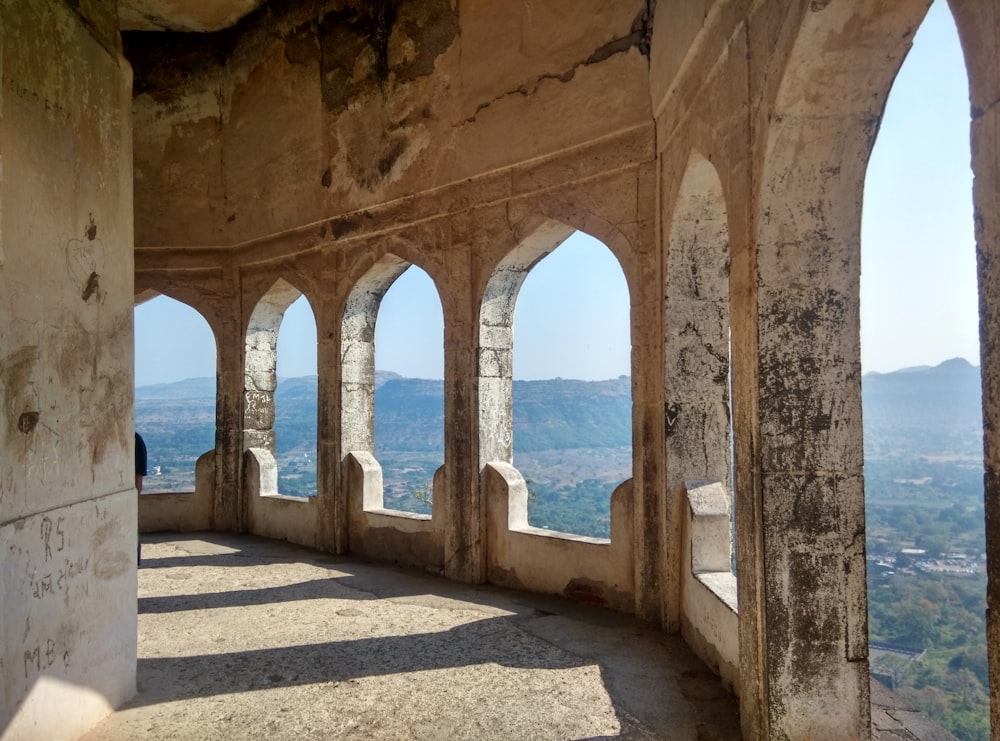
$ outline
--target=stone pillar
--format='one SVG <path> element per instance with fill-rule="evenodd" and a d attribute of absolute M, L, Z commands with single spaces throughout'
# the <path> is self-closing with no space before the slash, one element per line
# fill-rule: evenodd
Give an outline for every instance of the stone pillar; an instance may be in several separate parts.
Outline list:
<path fill-rule="evenodd" d="M 76 738 L 134 692 L 136 652 L 136 497 L 133 474 L 133 231 L 131 151 L 131 70 L 121 53 L 114 4 L 20 0 L 2 3 L 0 15 L 0 353 L 0 734 L 5 738 Z"/>
<path fill-rule="evenodd" d="M 318 345 L 317 352 L 318 387 L 317 396 L 318 412 L 317 435 L 317 493 L 320 517 L 318 541 L 320 548 L 335 553 L 345 553 L 348 548 L 348 501 L 341 486 L 339 446 L 340 395 L 338 391 L 341 377 L 340 360 L 340 322 L 334 298 L 321 293 L 316 317 Z"/>
<path fill-rule="evenodd" d="M 445 467 L 446 505 L 443 509 L 444 520 L 445 576 L 472 584 L 486 582 L 486 514 L 480 484 L 479 422 L 478 418 L 476 338 L 478 334 L 478 315 L 469 309 L 472 305 L 468 279 L 450 281 L 442 297 L 445 320 L 445 451 Z M 448 260 L 449 268 L 463 277 L 470 272 L 468 252 Z"/>
<path fill-rule="evenodd" d="M 230 311 L 220 319 L 217 331 L 218 345 L 217 397 L 216 410 L 216 482 L 214 494 L 213 527 L 216 531 L 245 532 L 247 525 L 246 505 L 243 501 L 242 488 L 244 348 L 243 327 L 235 270 L 225 270 L 224 286 L 225 298 L 223 302 Z"/>
<path fill-rule="evenodd" d="M 857 146 L 864 129 L 836 118 L 790 123 L 775 131 L 763 188 L 757 234 L 755 303 L 757 354 L 756 378 L 740 380 L 756 385 L 756 475 L 749 511 L 740 514 L 757 522 L 761 531 L 755 543 L 740 551 L 739 579 L 754 580 L 740 591 L 741 661 L 748 685 L 761 693 L 761 737 L 776 739 L 866 739 L 870 736 L 859 317 L 861 189 L 867 152 Z"/>

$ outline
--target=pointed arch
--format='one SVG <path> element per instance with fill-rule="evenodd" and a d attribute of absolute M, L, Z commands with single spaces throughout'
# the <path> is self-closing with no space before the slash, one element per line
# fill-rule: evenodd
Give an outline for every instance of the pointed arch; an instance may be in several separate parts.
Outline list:
<path fill-rule="evenodd" d="M 278 467 L 278 489 L 284 495 L 310 497 L 318 494 L 318 376 L 317 355 L 318 335 L 315 317 L 307 296 L 303 294 L 285 308 L 279 329 L 277 348 L 275 404 L 275 454 Z"/>
<path fill-rule="evenodd" d="M 276 453 L 274 397 L 277 385 L 277 345 L 281 322 L 288 307 L 303 295 L 301 291 L 283 278 L 278 278 L 259 300 L 250 316 L 245 337 L 243 407 L 244 420 L 243 449 L 260 451 L 261 480 L 260 495 L 275 495 L 279 494 Z"/>
<path fill-rule="evenodd" d="M 218 345 L 215 333 L 203 314 L 190 304 L 163 292 L 149 291 L 136 298 L 134 313 L 135 356 L 136 360 L 135 428 L 143 437 L 148 449 L 148 474 L 143 489 L 144 494 L 194 492 L 196 488 L 196 462 L 200 456 L 216 447 L 216 426 Z M 175 394 L 163 390 L 163 384 L 186 384 L 182 412 L 178 408 L 167 418 L 182 418 L 185 424 L 179 431 L 174 424 L 164 428 L 164 409 L 179 404 Z M 159 383 L 150 376 L 154 368 L 170 368 L 176 375 L 179 356 L 188 358 L 181 374 Z"/>
<path fill-rule="evenodd" d="M 486 286 L 480 308 L 479 341 L 478 355 L 480 460 L 480 469 L 490 462 L 513 463 L 513 404 L 512 400 L 513 336 L 514 310 L 518 293 L 530 269 L 571 235 L 574 230 L 567 225 L 547 219 L 538 226 L 510 252 L 501 261 L 494 270 Z"/>
<path fill-rule="evenodd" d="M 551 392 L 584 395 L 597 392 L 599 401 L 589 398 L 592 403 L 601 404 L 608 423 L 597 430 L 578 419 L 559 418 L 557 404 L 549 410 L 544 434 L 523 416 L 515 421 L 514 400 L 517 391 L 514 380 L 514 309 L 528 276 L 555 252 L 572 248 L 563 244 L 575 235 L 590 242 L 620 268 L 618 258 L 604 243 L 553 219 L 541 219 L 527 237 L 500 261 L 486 285 L 480 311 L 480 333 L 478 367 L 481 465 L 513 462 L 516 440 L 523 441 L 518 456 L 521 465 L 534 466 L 535 495 L 528 509 L 531 524 L 561 532 L 577 532 L 572 512 L 584 499 L 595 507 L 588 520 L 587 536 L 606 537 L 610 534 L 610 503 L 613 486 L 604 479 L 609 470 L 631 470 L 631 414 L 622 412 L 621 403 L 631 409 L 631 378 L 594 379 L 594 387 L 582 380 L 562 380 Z M 538 456 L 546 455 L 537 445 L 552 438 L 551 431 L 558 430 L 559 444 L 569 448 L 612 447 L 619 448 L 589 475 L 572 482 L 548 480 L 537 472 L 543 465 Z M 626 290 L 625 337 L 630 329 L 627 281 L 622 270 L 619 274 Z M 578 378 L 591 378 L 588 369 L 577 366 L 566 372 Z M 560 319 L 562 334 L 574 330 L 573 319 Z M 569 272 L 559 280 L 576 281 Z M 575 286 L 562 282 L 567 292 L 571 292 Z M 558 314 L 558 307 L 548 303 L 547 308 Z M 607 501 L 601 501 L 601 492 L 607 489 Z M 576 248 L 589 250 L 589 245 L 580 243 Z M 581 343 L 579 333 L 571 342 Z M 522 430 L 515 438 L 515 424 Z M 565 355 L 576 358 L 576 351 Z M 596 327 L 589 323 L 591 335 Z M 548 370 L 554 376 L 562 373 Z"/>
<path fill-rule="evenodd" d="M 666 454 L 666 524 L 669 542 L 680 542 L 685 483 L 696 479 L 721 483 L 725 503 L 732 514 L 731 416 L 730 411 L 730 253 L 728 216 L 722 184 L 715 166 L 698 152 L 691 152 L 673 207 L 666 248 L 664 287 L 664 379 Z M 667 549 L 664 565 L 668 611 L 678 619 L 683 633 L 691 630 L 683 603 L 685 556 L 677 549 Z M 716 563 L 731 563 L 732 554 L 732 539 L 714 544 Z"/>
<path fill-rule="evenodd" d="M 379 333 L 379 314 L 386 296 L 408 270 L 414 269 L 430 280 L 434 297 L 440 307 L 440 295 L 430 275 L 417 264 L 391 253 L 381 258 L 358 280 L 346 303 L 342 331 L 342 430 L 344 455 L 369 454 L 380 468 L 382 485 L 366 489 L 364 499 L 365 510 L 394 510 L 426 517 L 433 512 L 434 490 L 443 461 L 444 428 L 443 411 L 443 381 L 412 378 L 376 378 L 376 338 Z M 416 419 L 406 419 L 407 426 L 419 425 L 421 432 L 416 439 L 402 440 L 392 434 L 395 430 L 389 410 L 378 411 L 376 397 L 383 398 L 378 404 L 387 403 L 394 393 L 410 399 L 418 393 L 428 404 L 422 404 Z M 434 399 L 439 399 L 442 406 L 440 414 L 434 409 Z M 439 462 L 431 462 L 438 448 L 440 452 Z M 388 506 L 385 499 L 388 492 L 392 505 Z"/>
<path fill-rule="evenodd" d="M 865 541 L 861 416 L 859 327 L 860 221 L 864 173 L 886 96 L 930 0 L 834 0 L 798 6 L 797 17 L 779 28 L 795 33 L 791 43 L 776 37 L 775 46 L 790 48 L 761 137 L 755 229 L 756 245 L 739 269 L 749 279 L 738 296 L 748 303 L 734 308 L 751 317 L 744 333 L 733 335 L 736 428 L 745 431 L 737 443 L 736 507 L 743 734 L 747 737 L 830 735 L 858 738 L 870 736 L 868 691 Z"/>
<path fill-rule="evenodd" d="M 667 488 L 674 489 L 690 478 L 720 481 L 728 488 L 731 476 L 729 394 L 729 235 L 727 211 L 721 182 L 714 166 L 700 154 L 692 153 L 682 180 L 671 222 L 666 262 L 665 293 L 665 395 L 669 418 L 667 422 L 668 470 L 675 473 Z"/>
<path fill-rule="evenodd" d="M 341 356 L 342 362 L 342 413 L 341 428 L 342 450 L 345 455 L 352 452 L 364 452 L 374 456 L 375 331 L 379 308 L 383 297 L 398 277 L 409 267 L 410 263 L 393 254 L 387 254 L 376 262 L 355 284 L 347 300 L 343 315 Z"/>

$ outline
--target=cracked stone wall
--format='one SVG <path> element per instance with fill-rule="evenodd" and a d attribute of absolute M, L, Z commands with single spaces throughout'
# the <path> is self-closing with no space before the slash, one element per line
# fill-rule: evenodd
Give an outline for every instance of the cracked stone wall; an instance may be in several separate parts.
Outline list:
<path fill-rule="evenodd" d="M 76 737 L 134 691 L 136 647 L 135 584 L 136 508 L 133 472 L 132 325 L 133 271 L 132 243 L 130 69 L 121 56 L 114 15 L 90 3 L 85 12 L 48 0 L 3 3 L 0 21 L 0 162 L 0 496 L 0 735 L 12 738 Z"/>
<path fill-rule="evenodd" d="M 137 243 L 142 246 L 230 245 L 312 223 L 519 163 L 649 122 L 644 2 L 561 1 L 542 4 L 471 2 L 455 6 L 448 0 L 378 4 L 306 0 L 265 6 L 232 29 L 211 35 L 126 33 L 126 52 L 135 67 L 136 165 Z M 360 228 L 351 219 L 332 226 L 337 237 Z M 394 7 L 380 17 L 373 8 Z"/>

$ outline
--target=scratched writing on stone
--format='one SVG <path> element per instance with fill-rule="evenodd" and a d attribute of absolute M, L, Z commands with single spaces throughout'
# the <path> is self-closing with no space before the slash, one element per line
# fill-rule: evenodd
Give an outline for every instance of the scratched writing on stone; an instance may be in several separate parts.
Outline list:
<path fill-rule="evenodd" d="M 53 555 L 52 548 L 55 543 L 59 543 L 56 547 L 56 552 L 61 552 L 65 546 L 65 534 L 63 530 L 64 517 L 57 518 L 54 529 L 52 519 L 46 516 L 41 520 L 41 537 L 44 547 L 46 561 L 52 560 Z M 53 530 L 56 537 L 53 540 Z"/>
<path fill-rule="evenodd" d="M 40 600 L 47 594 L 55 594 L 67 589 L 71 581 L 81 574 L 87 571 L 89 564 L 89 556 L 79 558 L 75 560 L 64 559 L 64 565 L 55 571 L 43 575 L 39 577 L 33 569 L 27 574 L 33 597 Z M 85 593 L 89 593 L 89 584 L 84 581 L 83 588 Z"/>
<path fill-rule="evenodd" d="M 64 650 L 60 653 L 56 641 L 48 639 L 43 643 L 34 644 L 24 650 L 24 671 L 25 679 L 29 678 L 34 674 L 50 668 L 61 659 L 64 668 L 68 668 L 70 661 L 70 650 Z"/>

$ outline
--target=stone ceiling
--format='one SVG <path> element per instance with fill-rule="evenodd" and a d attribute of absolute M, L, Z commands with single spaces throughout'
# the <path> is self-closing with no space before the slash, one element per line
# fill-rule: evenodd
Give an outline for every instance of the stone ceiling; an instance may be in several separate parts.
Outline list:
<path fill-rule="evenodd" d="M 193 32 L 214 32 L 231 26 L 262 4 L 265 0 L 118 0 L 120 27 L 123 31 L 133 30 L 152 31 L 163 30 Z"/>

